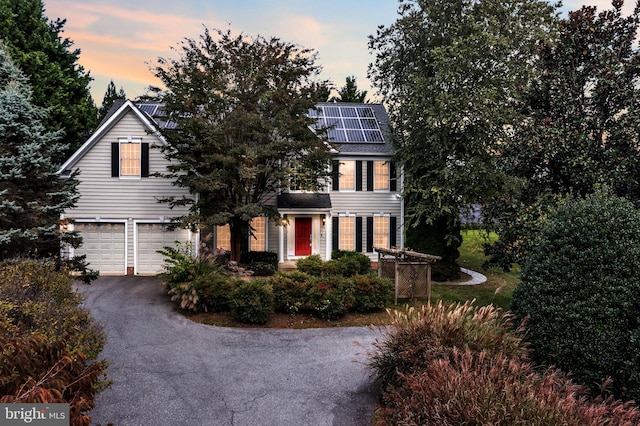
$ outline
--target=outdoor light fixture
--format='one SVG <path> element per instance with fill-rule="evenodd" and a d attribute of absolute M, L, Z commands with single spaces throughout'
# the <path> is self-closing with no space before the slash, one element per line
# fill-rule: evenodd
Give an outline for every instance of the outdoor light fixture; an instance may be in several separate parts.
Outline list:
<path fill-rule="evenodd" d="M 324 226 L 326 225 L 326 216 L 325 214 L 321 214 L 321 219 L 323 227 Z"/>

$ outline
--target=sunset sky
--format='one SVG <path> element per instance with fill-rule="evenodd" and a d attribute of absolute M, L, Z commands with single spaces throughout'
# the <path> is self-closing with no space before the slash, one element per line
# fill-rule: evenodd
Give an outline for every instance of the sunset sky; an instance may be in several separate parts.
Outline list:
<path fill-rule="evenodd" d="M 355 75 L 360 89 L 369 90 L 370 96 L 375 93 L 366 77 L 368 64 L 374 60 L 367 47 L 369 35 L 375 34 L 378 25 L 391 25 L 397 18 L 398 0 L 136 0 L 44 0 L 46 16 L 50 19 L 62 18 L 67 20 L 63 35 L 74 41 L 74 48 L 81 48 L 80 63 L 93 77 L 92 94 L 97 105 L 101 103 L 109 81 L 113 80 L 117 88 L 123 87 L 129 99 L 144 94 L 147 86 L 160 84 L 148 68 L 160 57 L 172 57 L 170 48 L 186 37 L 197 38 L 203 31 L 203 27 L 225 29 L 229 27 L 234 34 L 242 32 L 251 36 L 279 37 L 283 40 L 316 50 L 318 54 L 318 64 L 323 67 L 322 78 L 332 80 L 338 88 L 343 86 L 347 76 Z M 587 2 L 576 0 L 565 0 L 562 11 L 575 10 L 583 4 L 597 5 L 599 9 L 611 8 L 610 0 L 592 0 Z M 627 0 L 624 8 L 627 13 L 631 11 L 634 1 Z"/>

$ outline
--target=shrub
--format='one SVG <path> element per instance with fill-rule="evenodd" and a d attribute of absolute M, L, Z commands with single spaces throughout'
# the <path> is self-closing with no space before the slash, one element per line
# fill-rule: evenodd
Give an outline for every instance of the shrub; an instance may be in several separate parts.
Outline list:
<path fill-rule="evenodd" d="M 362 253 L 355 251 L 334 250 L 332 253 L 332 260 L 337 262 L 340 276 L 350 277 L 359 274 L 366 274 L 371 272 L 371 261 L 369 257 Z M 334 272 L 330 273 L 334 275 Z"/>
<path fill-rule="evenodd" d="M 383 405 L 379 411 L 377 424 L 452 425 L 472 424 L 479 425 L 569 425 L 573 426 L 592 425 L 636 425 L 640 420 L 640 411 L 631 403 L 608 400 L 589 401 L 585 396 L 586 389 L 573 383 L 561 374 L 550 370 L 539 374 L 533 364 L 520 359 L 509 358 L 503 354 L 484 351 L 476 352 L 454 348 L 446 356 L 427 364 L 423 370 L 411 375 L 400 375 L 401 384 L 384 394 Z"/>
<path fill-rule="evenodd" d="M 26 332 L 38 332 L 52 342 L 64 334 L 68 352 L 73 355 L 82 354 L 90 359 L 96 359 L 106 342 L 102 328 L 93 321 L 89 312 L 80 306 L 84 298 L 73 289 L 71 277 L 68 270 L 57 270 L 54 262 L 23 259 L 5 263 L 0 269 L 0 317 L 4 316 L 9 323 L 22 328 Z"/>
<path fill-rule="evenodd" d="M 248 269 L 254 272 L 254 276 L 272 276 L 278 271 L 278 267 L 270 263 L 264 262 L 255 262 L 247 265 L 247 269 Z"/>
<path fill-rule="evenodd" d="M 217 312 L 226 311 L 231 308 L 231 302 L 233 293 L 244 281 L 237 278 L 232 278 L 219 272 L 212 272 L 208 274 L 196 277 L 191 284 L 195 290 L 198 297 L 199 304 L 198 308 L 206 312 Z"/>
<path fill-rule="evenodd" d="M 521 282 L 513 294 L 511 309 L 520 318 L 528 317 L 527 336 L 532 345 L 534 360 L 571 372 L 575 380 L 587 385 L 596 392 L 605 378 L 612 377 L 612 391 L 618 397 L 628 399 L 640 399 L 640 323 L 638 316 L 640 293 L 640 214 L 631 203 L 622 199 L 599 193 L 582 200 L 570 201 L 559 209 L 557 215 L 549 220 L 542 229 L 537 245 L 533 248 L 523 269 Z"/>
<path fill-rule="evenodd" d="M 0 332 L 0 403 L 70 403 L 70 425 L 91 425 L 91 419 L 88 413 L 95 407 L 95 396 L 100 388 L 99 383 L 106 367 L 104 362 L 87 363 L 84 355 L 72 356 L 66 349 L 67 343 L 64 335 L 52 341 L 39 333 L 20 336 L 11 336 Z"/>
<path fill-rule="evenodd" d="M 320 276 L 322 272 L 323 261 L 319 255 L 312 255 L 305 258 L 298 259 L 296 262 L 296 266 L 298 270 L 312 276 Z"/>
<path fill-rule="evenodd" d="M 343 277 L 336 276 L 330 277 L 315 277 L 309 284 L 306 296 L 308 305 L 315 315 L 327 320 L 334 320 L 342 317 L 353 304 L 353 289 L 351 283 Z"/>
<path fill-rule="evenodd" d="M 254 263 L 265 263 L 273 265 L 277 270 L 278 262 L 278 254 L 273 252 L 263 251 L 250 251 L 246 252 L 243 252 L 241 256 L 240 263 L 246 265 L 250 265 Z"/>
<path fill-rule="evenodd" d="M 257 279 L 256 280 L 248 281 L 239 286 L 233 294 L 231 311 L 234 318 L 244 323 L 257 324 L 263 324 L 267 322 L 273 309 L 273 290 L 266 280 Z"/>
<path fill-rule="evenodd" d="M 306 293 L 310 277 L 306 273 L 299 271 L 293 271 L 289 272 L 280 272 L 271 277 L 270 281 L 273 289 L 275 308 L 276 312 L 289 313 L 296 313 L 305 305 Z"/>
<path fill-rule="evenodd" d="M 384 309 L 387 303 L 393 299 L 394 292 L 394 288 L 393 284 L 390 280 L 381 278 L 371 274 L 365 275 L 357 275 L 352 278 L 353 284 L 353 296 L 354 294 L 353 311 L 364 313 Z"/>
<path fill-rule="evenodd" d="M 390 331 L 382 339 L 374 342 L 375 351 L 371 356 L 369 365 L 375 372 L 383 391 L 402 384 L 402 375 L 413 375 L 425 370 L 435 360 L 446 358 L 453 347 L 460 349 L 466 348 L 475 352 L 486 351 L 491 354 L 501 353 L 508 357 L 520 357 L 526 355 L 526 350 L 519 336 L 512 333 L 512 316 L 492 306 L 474 307 L 472 303 L 443 305 L 440 300 L 436 305 L 429 305 L 418 308 L 408 307 L 401 311 L 393 311 Z"/>
<path fill-rule="evenodd" d="M 218 270 L 219 266 L 215 263 L 215 259 L 211 256 L 202 255 L 197 257 L 193 256 L 193 249 L 190 243 L 182 243 L 175 241 L 175 247 L 167 246 L 157 252 L 165 257 L 165 265 L 163 266 L 164 272 L 161 274 L 169 284 L 184 283 L 192 280 L 199 276 Z"/>

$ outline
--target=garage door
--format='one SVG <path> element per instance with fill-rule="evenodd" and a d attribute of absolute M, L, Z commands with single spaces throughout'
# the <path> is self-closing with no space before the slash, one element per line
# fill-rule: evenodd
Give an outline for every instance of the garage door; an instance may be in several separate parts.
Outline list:
<path fill-rule="evenodd" d="M 103 275 L 112 274 L 125 275 L 125 223 L 75 223 L 75 229 L 79 232 L 83 239 L 83 245 L 74 251 L 76 255 L 85 255 L 89 265 L 90 269 L 97 270 Z"/>
<path fill-rule="evenodd" d="M 136 273 L 146 275 L 159 273 L 163 271 L 164 257 L 156 252 L 167 246 L 175 247 L 175 241 L 179 241 L 183 243 L 188 241 L 188 230 L 181 229 L 167 230 L 167 226 L 162 224 L 137 224 L 137 264 Z"/>

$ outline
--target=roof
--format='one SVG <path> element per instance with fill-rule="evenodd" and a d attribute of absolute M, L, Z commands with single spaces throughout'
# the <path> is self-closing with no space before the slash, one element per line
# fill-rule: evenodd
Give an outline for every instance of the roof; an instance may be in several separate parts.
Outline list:
<path fill-rule="evenodd" d="M 131 112 L 138 118 L 149 134 L 150 133 L 156 135 L 161 143 L 167 143 L 157 130 L 157 123 L 149 115 L 144 113 L 131 100 L 117 100 L 106 114 L 105 117 L 93 133 L 84 143 L 58 170 L 58 174 L 63 175 L 73 169 L 76 165 L 93 146 L 112 129 L 114 125 L 118 123 L 123 116 Z"/>
<path fill-rule="evenodd" d="M 284 193 L 277 196 L 277 205 L 278 209 L 331 209 L 331 202 L 329 194 L 319 193 Z"/>
<path fill-rule="evenodd" d="M 375 129 L 367 123 L 371 122 L 367 113 L 366 118 L 354 117 L 356 126 L 351 126 L 344 121 L 340 121 L 335 127 L 336 129 L 344 127 L 348 130 L 335 132 L 329 130 L 330 143 L 339 153 L 350 154 L 383 154 L 392 152 L 391 133 L 390 119 L 385 108 L 382 104 L 355 103 L 337 102 L 323 102 L 316 105 L 319 109 L 325 110 L 332 107 L 340 110 L 351 109 L 370 111 L 374 118 L 382 140 L 379 141 L 374 138 L 369 139 L 365 136 L 368 141 L 349 141 L 349 129 L 353 127 L 357 128 L 360 120 L 360 126 L 364 128 L 363 132 L 373 132 Z M 335 119 L 326 122 L 331 123 L 336 123 Z M 357 113 L 358 117 L 363 114 Z"/>

